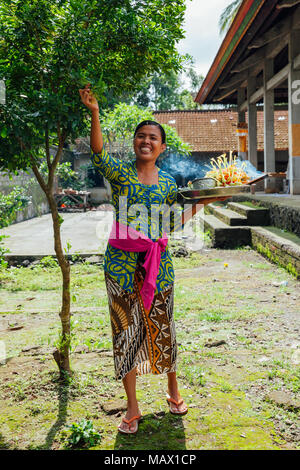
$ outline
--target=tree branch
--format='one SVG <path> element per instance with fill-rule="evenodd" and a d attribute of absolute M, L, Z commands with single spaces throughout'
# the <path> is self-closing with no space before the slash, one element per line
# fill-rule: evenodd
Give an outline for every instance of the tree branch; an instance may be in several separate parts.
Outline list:
<path fill-rule="evenodd" d="M 36 164 L 36 162 L 32 155 L 30 155 L 30 159 L 32 163 L 32 169 L 42 189 L 45 192 L 46 196 L 48 192 L 48 188 L 47 185 L 44 180 Z"/>
<path fill-rule="evenodd" d="M 60 159 L 63 149 L 64 144 L 67 137 L 67 132 L 65 129 L 62 133 L 61 131 L 58 123 L 57 127 L 57 131 L 59 140 L 59 144 L 57 152 L 52 162 L 49 170 L 48 183 L 47 185 L 49 190 L 52 188 L 53 184 L 55 171 Z"/>
<path fill-rule="evenodd" d="M 58 121 L 57 126 L 57 132 L 59 143 L 61 139 L 61 135 L 60 124 Z"/>
<path fill-rule="evenodd" d="M 17 136 L 18 142 L 19 140 L 20 147 L 22 151 L 26 151 L 26 149 L 29 153 L 29 157 L 32 163 L 32 169 L 41 187 L 45 193 L 46 195 L 47 193 L 47 186 L 41 174 L 38 169 L 36 162 L 36 161 L 32 155 L 31 156 L 30 150 L 24 143 L 22 139 L 22 138 Z"/>
<path fill-rule="evenodd" d="M 51 163 L 50 157 L 49 140 L 49 136 L 48 123 L 46 124 L 45 133 L 45 138 L 46 154 L 48 169 L 48 171 L 50 171 Z"/>

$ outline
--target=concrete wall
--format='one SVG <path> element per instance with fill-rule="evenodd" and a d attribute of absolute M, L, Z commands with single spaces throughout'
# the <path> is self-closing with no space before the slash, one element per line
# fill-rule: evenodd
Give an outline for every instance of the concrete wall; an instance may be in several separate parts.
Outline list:
<path fill-rule="evenodd" d="M 75 158 L 73 162 L 73 167 L 74 171 L 78 171 L 79 169 L 82 165 L 86 165 L 90 163 L 91 161 L 88 155 L 83 154 L 78 157 Z"/>
<path fill-rule="evenodd" d="M 11 180 L 6 176 L 2 173 L 0 173 L 0 192 L 7 194 L 12 191 L 15 186 L 24 186 L 32 178 L 34 178 L 34 183 L 30 185 L 30 189 L 27 195 L 32 196 L 32 200 L 26 208 L 18 212 L 15 222 L 19 222 L 48 213 L 49 213 L 49 208 L 46 197 L 35 178 L 34 174 L 31 171 L 29 174 L 22 172 L 17 176 L 13 176 Z"/>
<path fill-rule="evenodd" d="M 87 191 L 91 192 L 91 200 L 93 204 L 97 204 L 101 203 L 105 201 L 111 201 L 111 188 L 109 183 L 103 176 L 103 185 L 91 188 L 86 188 Z M 80 156 L 75 158 L 73 163 L 74 171 L 79 171 L 80 166 L 89 164 L 91 162 L 89 154 L 81 154 Z"/>
<path fill-rule="evenodd" d="M 288 150 L 276 150 L 275 155 L 275 171 L 278 172 L 285 172 L 286 170 L 289 158 L 288 154 Z M 264 152 L 262 151 L 258 151 L 258 170 L 263 172 L 264 168 Z"/>

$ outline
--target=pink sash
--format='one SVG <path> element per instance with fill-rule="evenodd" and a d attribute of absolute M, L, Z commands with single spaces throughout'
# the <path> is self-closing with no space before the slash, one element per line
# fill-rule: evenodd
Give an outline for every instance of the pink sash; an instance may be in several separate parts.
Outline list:
<path fill-rule="evenodd" d="M 154 296 L 161 258 L 161 253 L 165 251 L 168 241 L 166 233 L 164 233 L 163 237 L 154 242 L 142 233 L 121 223 L 114 221 L 111 233 L 108 242 L 113 247 L 124 251 L 135 252 L 146 252 L 144 267 L 146 271 L 144 282 L 141 291 L 141 296 L 146 310 L 150 309 Z"/>

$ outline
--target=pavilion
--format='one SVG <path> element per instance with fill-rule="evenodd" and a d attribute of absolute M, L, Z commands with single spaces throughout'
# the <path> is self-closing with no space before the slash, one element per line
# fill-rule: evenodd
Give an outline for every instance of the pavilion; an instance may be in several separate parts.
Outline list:
<path fill-rule="evenodd" d="M 264 117 L 264 172 L 275 173 L 274 113 L 276 106 L 286 104 L 288 108 L 288 176 L 290 183 L 290 192 L 295 195 L 300 194 L 300 0 L 244 0 L 220 48 L 195 100 L 201 104 L 227 104 L 236 105 L 238 110 L 237 129 L 239 144 L 239 153 L 244 158 L 248 158 L 257 168 L 258 162 L 257 131 L 257 105 L 263 103 Z M 275 178 L 266 178 L 265 183 L 265 192 L 275 191 Z"/>

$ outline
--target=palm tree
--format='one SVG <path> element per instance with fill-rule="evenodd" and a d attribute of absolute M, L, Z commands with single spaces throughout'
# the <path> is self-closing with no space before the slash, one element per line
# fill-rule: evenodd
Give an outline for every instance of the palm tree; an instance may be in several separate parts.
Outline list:
<path fill-rule="evenodd" d="M 230 27 L 240 7 L 243 0 L 233 0 L 222 12 L 219 21 L 219 29 L 220 35 L 222 35 L 226 33 Z"/>

